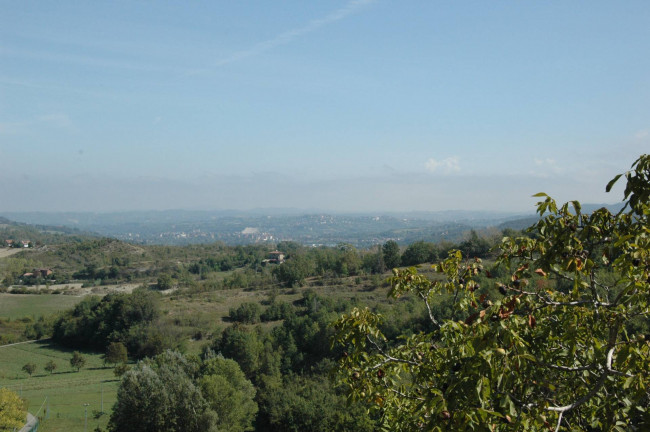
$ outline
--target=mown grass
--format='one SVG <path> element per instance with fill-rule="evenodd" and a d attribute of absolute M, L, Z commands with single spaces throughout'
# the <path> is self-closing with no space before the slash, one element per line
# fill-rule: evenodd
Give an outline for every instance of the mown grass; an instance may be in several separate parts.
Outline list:
<path fill-rule="evenodd" d="M 25 317 L 29 317 L 35 320 L 39 317 L 47 315 L 70 308 L 81 301 L 81 297 L 61 295 L 16 294 L 10 294 L 4 293 L 0 295 L 0 318 L 16 319 Z"/>
<path fill-rule="evenodd" d="M 7 387 L 19 394 L 28 401 L 30 412 L 39 416 L 42 420 L 39 431 L 48 432 L 72 432 L 84 430 L 85 403 L 89 404 L 87 411 L 88 417 L 87 430 L 91 431 L 98 427 L 105 428 L 112 406 L 116 399 L 118 382 L 113 373 L 113 369 L 104 367 L 101 355 L 94 353 L 82 353 L 87 361 L 85 367 L 78 372 L 70 366 L 69 361 L 73 351 L 59 347 L 47 341 L 39 342 L 0 347 L 0 387 Z M 36 372 L 30 378 L 21 368 L 29 361 L 37 366 Z M 53 360 L 59 367 L 51 374 L 43 369 L 48 360 Z M 101 412 L 102 398 L 102 389 L 104 414 L 95 419 L 95 414 Z M 37 413 L 42 404 L 42 409 Z"/>

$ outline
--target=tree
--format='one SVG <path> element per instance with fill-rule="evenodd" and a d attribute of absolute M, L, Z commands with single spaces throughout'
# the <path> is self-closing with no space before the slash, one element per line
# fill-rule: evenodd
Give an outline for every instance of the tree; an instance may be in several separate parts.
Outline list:
<path fill-rule="evenodd" d="M 234 321 L 250 324 L 255 324 L 260 322 L 260 317 L 262 312 L 259 304 L 254 302 L 245 302 L 236 308 L 230 308 L 229 313 L 229 317 Z"/>
<path fill-rule="evenodd" d="M 121 364 L 116 366 L 115 367 L 113 373 L 118 378 L 122 377 L 126 372 L 130 369 L 128 365 L 124 363 Z"/>
<path fill-rule="evenodd" d="M 17 430 L 23 426 L 25 422 L 27 413 L 26 402 L 22 399 L 14 392 L 6 388 L 0 388 L 0 431 L 10 431 Z"/>
<path fill-rule="evenodd" d="M 112 432 L 125 431 L 157 432 L 186 432 L 215 431 L 216 416 L 209 408 L 198 386 L 190 378 L 196 371 L 193 365 L 177 352 L 168 351 L 152 359 L 143 361 L 123 375 L 118 390 L 117 398 L 107 429 Z"/>
<path fill-rule="evenodd" d="M 236 323 L 226 328 L 222 333 L 220 338 L 213 343 L 214 352 L 221 352 L 226 358 L 230 358 L 236 361 L 248 378 L 254 377 L 260 367 L 262 351 L 264 347 L 259 327 L 251 328 Z"/>
<path fill-rule="evenodd" d="M 36 371 L 37 367 L 34 363 L 28 362 L 30 363 L 25 364 L 22 368 L 23 371 L 29 374 L 30 378 L 32 376 L 35 371 Z"/>
<path fill-rule="evenodd" d="M 338 368 L 352 400 L 362 400 L 380 417 L 384 428 L 396 431 L 441 430 L 513 431 L 566 430 L 648 430 L 650 426 L 650 344 L 647 335 L 650 311 L 650 156 L 642 155 L 626 174 L 625 207 L 615 215 L 603 208 L 586 215 L 577 200 L 560 206 L 543 192 L 537 207 L 541 219 L 529 229 L 529 236 L 501 240 L 497 262 L 510 273 L 507 279 L 494 281 L 500 293 L 494 296 L 477 282 L 485 273 L 480 259 L 465 261 L 460 251 L 451 251 L 448 258 L 433 266 L 440 276 L 430 281 L 414 269 L 394 270 L 390 295 L 394 297 L 415 293 L 426 305 L 432 331 L 417 333 L 402 339 L 388 341 L 378 328 L 382 317 L 366 309 L 356 309 L 337 320 L 335 341 L 346 349 Z M 453 300 L 453 310 L 449 317 L 437 316 L 435 304 L 444 297 Z M 608 192 L 621 174 L 607 185 Z"/>
<path fill-rule="evenodd" d="M 302 255 L 292 255 L 290 259 L 273 269 L 273 275 L 281 282 L 286 284 L 287 286 L 292 287 L 296 285 L 300 285 L 309 274 L 312 264 L 308 258 Z"/>
<path fill-rule="evenodd" d="M 489 251 L 491 246 L 489 241 L 482 237 L 479 237 L 475 230 L 470 230 L 469 238 L 465 240 L 459 245 L 459 249 L 463 252 L 464 255 L 470 258 L 478 257 L 481 258 L 485 258 Z"/>
<path fill-rule="evenodd" d="M 400 266 L 401 258 L 399 246 L 394 240 L 389 240 L 383 244 L 382 249 L 384 262 L 386 267 L 390 269 Z"/>
<path fill-rule="evenodd" d="M 72 309 L 61 314 L 54 324 L 53 329 L 53 339 L 60 344 L 74 348 L 93 349 L 101 351 L 105 351 L 110 343 L 116 341 L 124 343 L 131 355 L 138 358 L 151 353 L 152 337 L 161 327 L 154 324 L 160 314 L 159 305 L 160 293 L 138 288 L 130 294 L 123 293 L 109 294 L 101 298 L 94 296 L 87 296 Z M 166 346 L 158 347 L 160 351 L 164 350 Z"/>
<path fill-rule="evenodd" d="M 418 241 L 409 245 L 405 250 L 401 258 L 403 266 L 413 266 L 424 263 L 435 261 L 438 257 L 436 249 L 433 243 L 422 241 Z"/>
<path fill-rule="evenodd" d="M 127 350 L 125 346 L 120 342 L 113 342 L 109 344 L 109 345 L 104 356 L 104 363 L 112 363 L 114 367 L 119 363 L 126 363 L 127 359 Z"/>
<path fill-rule="evenodd" d="M 57 365 L 53 360 L 49 360 L 44 367 L 45 370 L 51 374 L 56 370 L 58 366 Z"/>
<path fill-rule="evenodd" d="M 199 381 L 203 396 L 208 402 L 211 408 L 217 415 L 217 427 L 221 430 L 235 432 L 241 432 L 251 430 L 258 408 L 255 398 L 256 391 L 253 385 L 245 376 L 238 364 L 233 360 L 217 356 L 205 361 L 202 370 L 203 375 Z"/>
<path fill-rule="evenodd" d="M 280 380 L 267 382 L 263 384 L 260 397 L 260 404 L 262 408 L 257 425 L 259 430 L 290 432 L 316 431 L 339 432 L 353 431 L 358 432 L 367 432 L 376 431 L 376 426 L 363 407 L 358 404 L 347 404 L 344 396 L 331 386 L 325 376 L 297 375 Z"/>
<path fill-rule="evenodd" d="M 86 362 L 86 359 L 78 351 L 74 351 L 72 356 L 70 360 L 70 366 L 74 368 L 79 372 L 81 368 L 85 366 Z"/>
<path fill-rule="evenodd" d="M 162 290 L 167 290 L 172 288 L 173 286 L 173 280 L 171 276 L 171 275 L 165 273 L 160 275 L 157 280 L 157 286 L 156 284 L 157 289 Z"/>

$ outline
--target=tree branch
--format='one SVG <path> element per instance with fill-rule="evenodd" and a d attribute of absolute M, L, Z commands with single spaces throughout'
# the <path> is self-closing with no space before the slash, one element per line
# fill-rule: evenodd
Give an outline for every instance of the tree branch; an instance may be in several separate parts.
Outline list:
<path fill-rule="evenodd" d="M 419 363 L 409 360 L 393 357 L 386 353 L 381 348 L 375 341 L 371 339 L 369 335 L 366 335 L 366 338 L 385 359 L 385 360 L 371 367 L 373 369 L 377 368 L 391 362 L 403 363 L 415 366 L 419 365 Z"/>
<path fill-rule="evenodd" d="M 440 328 L 440 324 L 438 322 L 435 318 L 431 309 L 430 305 L 428 301 L 428 297 L 431 292 L 430 288 L 425 296 L 424 293 L 420 293 L 421 298 L 423 299 L 428 311 L 429 317 L 432 323 L 439 328 Z"/>

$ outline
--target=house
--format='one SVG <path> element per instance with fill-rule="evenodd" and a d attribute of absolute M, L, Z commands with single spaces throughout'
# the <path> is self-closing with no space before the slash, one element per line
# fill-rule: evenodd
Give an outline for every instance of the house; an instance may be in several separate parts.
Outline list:
<path fill-rule="evenodd" d="M 48 268 L 36 268 L 38 269 L 33 269 L 33 271 L 32 272 L 28 272 L 23 274 L 22 277 L 25 277 L 44 278 L 44 279 L 53 274 L 52 270 Z"/>
<path fill-rule="evenodd" d="M 8 247 L 12 247 L 13 245 L 13 240 L 11 240 L 7 239 L 6 241 L 5 239 L 5 246 Z"/>
<path fill-rule="evenodd" d="M 280 264 L 284 262 L 285 260 L 285 254 L 280 251 L 276 250 L 269 253 L 268 258 L 262 261 L 263 264 L 273 263 L 274 264 Z"/>
<path fill-rule="evenodd" d="M 30 241 L 28 240 L 22 240 L 21 243 L 25 248 L 29 247 Z"/>
<path fill-rule="evenodd" d="M 43 268 L 39 269 L 35 269 L 33 270 L 33 274 L 37 277 L 39 276 L 43 278 L 45 278 L 53 274 L 53 272 L 51 269 L 47 268 Z"/>

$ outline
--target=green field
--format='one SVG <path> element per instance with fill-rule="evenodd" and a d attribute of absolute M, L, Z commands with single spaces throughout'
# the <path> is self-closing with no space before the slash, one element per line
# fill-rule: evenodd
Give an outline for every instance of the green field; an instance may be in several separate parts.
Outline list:
<path fill-rule="evenodd" d="M 118 383 L 111 368 L 104 368 L 101 355 L 90 353 L 83 353 L 87 361 L 86 365 L 79 373 L 71 368 L 69 362 L 72 351 L 58 347 L 46 341 L 0 347 L 0 387 L 7 387 L 24 397 L 29 402 L 29 411 L 34 415 L 43 406 L 38 415 L 42 420 L 39 431 L 46 432 L 63 431 L 67 432 L 84 431 L 84 404 L 89 404 L 87 430 L 92 432 L 97 426 L 105 428 L 113 403 L 115 402 Z M 36 364 L 38 368 L 31 378 L 21 368 L 28 362 Z M 45 371 L 43 366 L 51 359 L 59 366 L 53 375 Z M 107 413 L 96 419 L 94 414 L 101 412 L 103 391 L 103 409 Z"/>
<path fill-rule="evenodd" d="M 78 303 L 83 298 L 75 296 L 57 295 L 19 294 L 8 294 L 4 293 L 0 295 L 0 318 L 18 319 L 17 318 L 29 317 L 33 319 L 67 309 Z"/>

